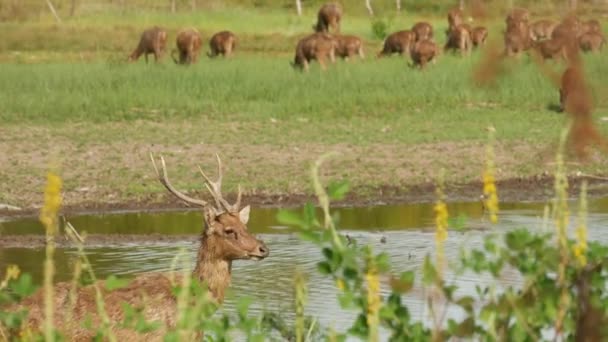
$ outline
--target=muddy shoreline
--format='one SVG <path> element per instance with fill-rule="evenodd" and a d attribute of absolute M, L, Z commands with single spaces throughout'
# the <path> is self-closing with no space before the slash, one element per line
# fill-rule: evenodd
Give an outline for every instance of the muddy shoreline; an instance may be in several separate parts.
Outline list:
<path fill-rule="evenodd" d="M 435 200 L 435 183 L 423 183 L 405 187 L 383 186 L 373 189 L 352 189 L 344 199 L 338 202 L 333 202 L 331 206 L 340 207 L 354 207 L 416 203 L 428 203 Z M 167 194 L 159 200 L 158 194 L 153 194 L 147 197 L 134 199 L 126 197 L 112 202 L 84 202 L 67 205 L 61 209 L 61 214 L 68 215 L 115 213 L 137 211 L 146 212 L 183 210 L 190 209 L 187 205 Z M 497 182 L 500 202 L 539 202 L 546 201 L 553 196 L 553 176 L 539 175 L 534 177 L 509 179 Z M 312 195 L 296 194 L 283 194 L 259 195 L 244 195 L 244 202 L 255 207 L 296 207 L 315 200 Z M 461 184 L 446 184 L 445 189 L 447 201 L 452 202 L 464 202 L 479 201 L 482 193 L 482 185 L 480 181 Z M 580 185 L 583 179 L 587 179 L 589 187 L 587 196 L 594 197 L 603 197 L 608 196 L 608 178 L 598 177 L 570 176 L 569 181 L 569 196 L 573 198 L 578 196 L 580 192 Z M 10 220 L 37 216 L 39 212 L 39 207 L 34 205 L 17 210 L 0 209 L 0 220 Z"/>

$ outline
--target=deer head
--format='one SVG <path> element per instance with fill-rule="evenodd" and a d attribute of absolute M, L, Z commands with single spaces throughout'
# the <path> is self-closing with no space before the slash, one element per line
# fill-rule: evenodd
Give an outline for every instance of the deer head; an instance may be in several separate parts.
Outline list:
<path fill-rule="evenodd" d="M 221 260 L 229 262 L 233 260 L 242 259 L 262 260 L 269 255 L 269 250 L 264 243 L 253 235 L 249 233 L 246 225 L 249 219 L 250 206 L 241 207 L 242 192 L 239 184 L 237 200 L 232 205 L 224 199 L 221 191 L 222 181 L 222 166 L 220 156 L 216 154 L 218 167 L 218 180 L 211 181 L 199 166 L 199 170 L 205 181 L 205 185 L 214 200 L 215 206 L 206 201 L 192 198 L 182 193 L 173 187 L 169 181 L 164 158 L 160 157 L 161 165 L 160 172 L 157 166 L 153 155 L 151 154 L 151 159 L 159 180 L 168 191 L 187 204 L 197 206 L 203 209 L 205 227 L 201 239 L 201 246 L 203 250 L 199 251 L 199 259 L 206 259 Z"/>

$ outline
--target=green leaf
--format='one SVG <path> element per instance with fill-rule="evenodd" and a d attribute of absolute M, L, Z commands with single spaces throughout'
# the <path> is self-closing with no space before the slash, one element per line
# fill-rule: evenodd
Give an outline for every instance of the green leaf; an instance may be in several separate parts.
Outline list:
<path fill-rule="evenodd" d="M 131 280 L 125 279 L 120 279 L 115 276 L 116 275 L 111 275 L 106 279 L 105 284 L 105 288 L 109 291 L 113 291 L 117 289 L 123 288 L 129 285 L 130 281 Z"/>
<path fill-rule="evenodd" d="M 383 253 L 378 254 L 376 257 L 376 261 L 378 269 L 381 272 L 386 272 L 390 270 L 390 259 L 388 254 L 383 252 Z"/>
<path fill-rule="evenodd" d="M 29 296 L 35 292 L 37 287 L 33 284 L 31 274 L 25 273 L 20 276 L 16 281 L 12 282 L 10 286 L 11 290 L 21 298 Z"/>
<path fill-rule="evenodd" d="M 415 277 L 415 273 L 411 271 L 402 272 L 399 278 L 391 277 L 390 282 L 391 289 L 394 293 L 403 294 L 409 292 L 413 287 Z"/>
<path fill-rule="evenodd" d="M 325 261 L 318 263 L 317 268 L 318 266 L 318 270 L 321 274 L 328 275 L 332 273 L 332 271 L 331 267 L 329 263 Z"/>
<path fill-rule="evenodd" d="M 304 221 L 299 214 L 296 213 L 290 210 L 281 210 L 277 213 L 276 217 L 277 221 L 282 224 L 286 225 L 291 226 L 301 227 L 302 228 L 306 226 Z"/>
<path fill-rule="evenodd" d="M 429 255 L 427 255 L 424 260 L 423 269 L 423 283 L 426 285 L 430 285 L 434 283 L 438 280 L 438 274 L 433 263 L 431 261 Z"/>
<path fill-rule="evenodd" d="M 329 196 L 331 200 L 342 200 L 348 192 L 349 190 L 349 185 L 348 181 L 342 180 L 344 181 L 332 182 L 328 187 L 328 196 Z"/>

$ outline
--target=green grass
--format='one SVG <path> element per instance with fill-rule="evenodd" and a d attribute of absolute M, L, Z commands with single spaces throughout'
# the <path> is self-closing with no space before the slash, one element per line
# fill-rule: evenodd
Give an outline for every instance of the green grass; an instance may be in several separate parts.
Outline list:
<path fill-rule="evenodd" d="M 493 88 L 475 87 L 472 83 L 472 72 L 478 56 L 468 60 L 450 56 L 442 56 L 437 63 L 422 72 L 408 67 L 403 59 L 397 58 L 349 63 L 339 62 L 324 73 L 316 66 L 307 74 L 294 71 L 289 64 L 290 58 L 251 56 L 211 61 L 204 58 L 195 66 L 179 67 L 166 62 L 162 65 L 101 63 L 87 64 L 51 64 L 27 65 L 5 64 L 0 71 L 0 100 L 3 104 L 0 119 L 4 123 L 58 124 L 62 122 L 103 122 L 145 120 L 157 121 L 202 119 L 254 124 L 259 121 L 281 120 L 295 136 L 316 136 L 305 127 L 335 127 L 333 134 L 325 137 L 336 142 L 367 142 L 392 140 L 404 142 L 416 142 L 473 139 L 479 138 L 483 127 L 493 123 L 502 132 L 502 138 L 542 140 L 554 135 L 563 117 L 546 108 L 558 101 L 557 90 L 532 62 L 525 59 L 513 62 L 506 76 Z M 608 65 L 604 64 L 601 56 L 589 56 L 587 65 L 591 81 L 599 88 L 608 81 Z M 351 131 L 366 130 L 370 118 L 377 126 L 377 132 L 354 137 Z M 598 96 L 598 116 L 605 112 L 606 99 Z M 258 137 L 258 142 L 271 142 L 274 137 Z M 385 125 L 391 129 L 380 132 Z M 555 65 L 556 72 L 563 67 Z M 253 128 L 251 135 L 259 134 Z"/>

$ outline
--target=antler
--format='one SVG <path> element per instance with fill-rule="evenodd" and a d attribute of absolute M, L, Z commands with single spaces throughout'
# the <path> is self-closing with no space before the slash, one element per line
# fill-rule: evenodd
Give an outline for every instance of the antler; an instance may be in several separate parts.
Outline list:
<path fill-rule="evenodd" d="M 155 171 L 160 182 L 164 185 L 166 189 L 178 198 L 187 203 L 187 204 L 191 204 L 203 207 L 207 206 L 208 204 L 206 201 L 192 198 L 182 193 L 173 187 L 169 181 L 166 169 L 166 165 L 163 156 L 160 157 L 161 162 L 161 166 L 162 176 L 159 171 L 155 162 L 155 159 L 152 153 L 150 153 L 150 157 L 152 161 Z"/>
<path fill-rule="evenodd" d="M 218 210 L 222 209 L 228 212 L 237 212 L 240 210 L 240 206 L 242 194 L 242 190 L 239 184 L 238 189 L 237 201 L 234 205 L 230 205 L 223 197 L 221 192 L 222 180 L 223 175 L 222 168 L 221 159 L 217 153 L 216 156 L 218 167 L 218 177 L 215 182 L 210 179 L 203 171 L 199 165 L 199 170 L 206 182 L 206 186 L 207 188 L 214 198 Z"/>

